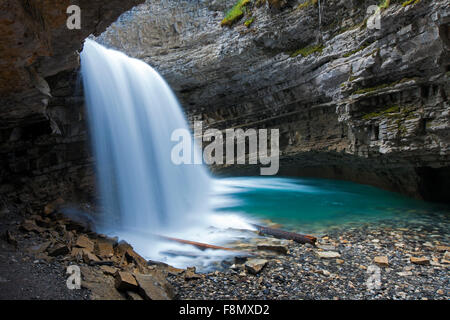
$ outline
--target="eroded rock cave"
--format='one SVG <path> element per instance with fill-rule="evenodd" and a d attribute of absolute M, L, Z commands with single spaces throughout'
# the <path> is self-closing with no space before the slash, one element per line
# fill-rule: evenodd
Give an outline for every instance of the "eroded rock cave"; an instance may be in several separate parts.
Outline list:
<path fill-rule="evenodd" d="M 60 196 L 75 201 L 90 199 L 95 193 L 95 182 L 85 120 L 78 54 L 85 38 L 92 34 L 101 43 L 146 61 L 163 75 L 177 94 L 190 120 L 203 120 L 207 126 L 220 129 L 238 127 L 279 128 L 281 149 L 280 174 L 344 179 L 377 186 L 427 200 L 449 202 L 450 137 L 449 86 L 450 11 L 448 2 L 422 0 L 420 6 L 402 5 L 402 1 L 392 1 L 389 7 L 381 11 L 380 29 L 368 28 L 366 7 L 378 1 L 326 1 L 319 9 L 317 4 L 302 5 L 303 1 L 286 1 L 279 7 L 263 1 L 252 4 L 249 15 L 253 20 L 248 27 L 241 22 L 229 27 L 220 26 L 224 13 L 235 1 L 201 0 L 149 0 L 142 4 L 143 0 L 101 1 L 14 1 L 3 2 L 0 21 L 1 47 L 0 187 L 3 205 L 13 203 L 33 209 Z M 82 30 L 67 30 L 65 9 L 71 2 L 82 7 Z M 211 168 L 219 174 L 254 173 L 251 166 Z"/>

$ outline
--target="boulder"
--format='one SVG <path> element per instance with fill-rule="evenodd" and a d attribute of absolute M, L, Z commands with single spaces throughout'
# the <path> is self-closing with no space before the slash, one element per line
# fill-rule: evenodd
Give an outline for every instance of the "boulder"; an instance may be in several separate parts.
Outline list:
<path fill-rule="evenodd" d="M 83 259 L 86 264 L 90 264 L 92 262 L 97 262 L 101 261 L 96 255 L 86 249 L 82 249 L 83 251 L 83 256 L 82 254 Z"/>
<path fill-rule="evenodd" d="M 186 269 L 184 278 L 187 280 L 198 279 L 202 277 L 200 276 L 202 275 L 196 274 L 196 268 L 194 267 L 190 267 Z"/>
<path fill-rule="evenodd" d="M 286 245 L 278 244 L 261 244 L 257 246 L 257 248 L 258 250 L 271 251 L 281 254 L 287 254 L 288 252 L 288 248 Z"/>
<path fill-rule="evenodd" d="M 127 249 L 126 255 L 127 259 L 133 261 L 138 267 L 142 269 L 146 269 L 147 267 L 147 262 L 143 257 L 136 253 L 133 249 L 129 249 L 128 251 Z"/>
<path fill-rule="evenodd" d="M 84 235 L 80 235 L 77 239 L 75 246 L 77 247 L 86 249 L 88 251 L 93 252 L 94 250 L 94 244 L 88 237 Z"/>
<path fill-rule="evenodd" d="M 167 274 L 178 275 L 186 271 L 186 270 L 178 268 L 176 268 L 172 266 L 167 266 L 165 270 L 169 273 Z"/>
<path fill-rule="evenodd" d="M 260 272 L 264 267 L 267 263 L 268 261 L 264 259 L 249 259 L 245 264 L 245 268 L 248 272 L 252 274 L 256 274 Z"/>
<path fill-rule="evenodd" d="M 389 265 L 389 261 L 387 256 L 378 256 L 374 258 L 374 263 L 375 263 L 380 266 L 387 267 Z"/>
<path fill-rule="evenodd" d="M 136 279 L 139 287 L 139 292 L 142 297 L 147 300 L 170 300 L 174 298 L 174 291 L 171 285 L 167 281 L 164 277 L 162 273 L 158 272 L 153 272 L 149 274 L 135 274 Z"/>
<path fill-rule="evenodd" d="M 109 258 L 113 256 L 114 254 L 114 252 L 113 245 L 109 242 L 98 240 L 95 246 L 95 253 L 99 256 L 103 258 Z"/>
<path fill-rule="evenodd" d="M 115 278 L 104 274 L 100 268 L 94 268 L 89 266 L 85 266 L 81 265 L 80 270 L 82 275 L 82 279 L 81 286 L 90 290 L 90 298 L 94 300 L 124 300 L 125 298 L 115 287 Z"/>
<path fill-rule="evenodd" d="M 117 268 L 105 265 L 101 265 L 103 266 L 100 266 L 100 268 L 103 272 L 106 275 L 110 275 L 114 276 L 118 270 L 117 269 Z"/>
<path fill-rule="evenodd" d="M 48 250 L 48 255 L 51 256 L 67 255 L 70 251 L 67 245 L 63 244 L 57 244 Z"/>
<path fill-rule="evenodd" d="M 114 249 L 114 253 L 116 257 L 115 261 L 119 260 L 121 264 L 122 263 L 124 262 L 124 258 L 126 258 L 127 262 L 134 262 L 142 273 L 147 267 L 147 261 L 142 257 L 134 251 L 132 246 L 124 241 L 121 241 Z"/>
<path fill-rule="evenodd" d="M 77 247 L 73 247 L 71 251 L 71 256 L 77 260 L 81 260 L 83 257 L 83 250 L 85 249 Z"/>
<path fill-rule="evenodd" d="M 135 278 L 131 273 L 127 272 L 117 271 L 115 277 L 115 286 L 117 290 L 122 291 L 137 291 L 138 287 L 138 285 Z"/>
<path fill-rule="evenodd" d="M 130 249 L 132 250 L 133 249 L 131 245 L 124 241 L 120 241 L 114 249 L 114 254 L 118 256 L 122 256 L 123 255 Z"/>

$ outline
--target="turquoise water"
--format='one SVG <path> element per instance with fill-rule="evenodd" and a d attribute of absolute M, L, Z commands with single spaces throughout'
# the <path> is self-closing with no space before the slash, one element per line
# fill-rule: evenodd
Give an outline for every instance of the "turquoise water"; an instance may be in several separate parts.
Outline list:
<path fill-rule="evenodd" d="M 351 223 L 362 223 L 384 221 L 414 222 L 418 219 L 434 219 L 441 222 L 448 221 L 450 214 L 449 207 L 414 199 L 395 193 L 370 186 L 344 181 L 310 178 L 278 178 L 256 177 L 240 177 L 238 178 L 227 178 L 217 180 L 216 192 L 219 199 L 217 207 L 217 211 L 238 213 L 248 218 L 263 221 L 267 219 L 289 228 L 306 232 L 313 232 L 326 231 L 327 228 Z"/>

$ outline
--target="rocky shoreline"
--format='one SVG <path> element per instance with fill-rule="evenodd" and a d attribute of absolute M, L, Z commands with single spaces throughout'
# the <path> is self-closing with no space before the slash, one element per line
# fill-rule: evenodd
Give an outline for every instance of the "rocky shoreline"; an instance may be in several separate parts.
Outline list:
<path fill-rule="evenodd" d="M 450 283 L 449 279 L 450 251 L 447 219 L 431 225 L 429 220 L 404 222 L 390 220 L 331 229 L 319 237 L 316 246 L 255 235 L 254 239 L 244 243 L 234 243 L 233 247 L 253 253 L 247 257 L 235 257 L 233 261 L 222 261 L 219 270 L 207 273 L 196 273 L 195 268 L 178 269 L 162 263 L 147 261 L 134 251 L 129 244 L 89 231 L 88 226 L 66 218 L 55 209 L 58 204 L 52 203 L 39 215 L 29 215 L 21 217 L 16 212 L 2 213 L 1 225 L 0 290 L 0 299 L 129 299 L 135 300 L 150 299 L 335 299 L 439 299 L 446 300 L 450 298 Z M 79 265 L 81 273 L 81 290 L 67 290 L 66 282 L 69 275 L 65 272 L 70 265 Z"/>
<path fill-rule="evenodd" d="M 317 247 L 288 242 L 288 254 L 275 256 L 268 260 L 261 272 L 255 275 L 245 271 L 245 264 L 231 266 L 230 270 L 205 275 L 200 279 L 187 282 L 173 276 L 169 278 L 179 293 L 181 299 L 332 299 L 439 299 L 448 300 L 450 292 L 449 273 L 449 251 L 448 240 L 445 235 L 438 232 L 418 232 L 400 227 L 386 227 L 363 225 L 346 231 L 334 231 L 319 239 Z M 380 287 L 370 290 L 367 284 L 369 277 L 376 274 L 377 269 L 380 273 Z"/>

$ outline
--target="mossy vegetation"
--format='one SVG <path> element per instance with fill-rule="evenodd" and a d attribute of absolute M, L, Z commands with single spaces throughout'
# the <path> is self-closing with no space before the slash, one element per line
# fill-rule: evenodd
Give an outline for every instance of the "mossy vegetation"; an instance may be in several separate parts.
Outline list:
<path fill-rule="evenodd" d="M 377 110 L 373 112 L 365 114 L 362 117 L 363 120 L 369 120 L 381 117 L 391 119 L 395 119 L 399 122 L 406 120 L 417 119 L 419 116 L 416 111 L 417 111 L 415 107 L 411 105 L 392 105 Z"/>
<path fill-rule="evenodd" d="M 390 84 L 382 84 L 374 87 L 364 88 L 355 91 L 353 94 L 362 94 L 371 93 L 388 87 L 392 85 Z"/>
<path fill-rule="evenodd" d="M 244 22 L 244 24 L 248 29 L 250 26 L 254 21 L 254 17 L 252 17 L 248 19 Z"/>
<path fill-rule="evenodd" d="M 245 8 L 250 2 L 250 0 L 238 0 L 236 4 L 227 12 L 224 19 L 222 20 L 221 25 L 224 26 L 232 26 L 232 25 L 243 17 L 245 13 Z"/>
<path fill-rule="evenodd" d="M 306 57 L 312 54 L 317 53 L 322 53 L 324 46 L 320 45 L 317 45 L 313 46 L 308 46 L 288 53 L 292 58 L 302 55 L 302 57 Z"/>
<path fill-rule="evenodd" d="M 299 10 L 305 9 L 311 6 L 316 5 L 317 5 L 318 1 L 319 0 L 306 0 L 306 1 L 298 5 L 297 8 Z"/>
<path fill-rule="evenodd" d="M 385 84 L 381 84 L 377 86 L 374 87 L 362 88 L 353 92 L 354 96 L 356 94 L 362 94 L 373 93 L 386 88 L 395 86 L 396 85 L 405 82 L 410 81 L 415 79 L 412 78 L 405 78 L 398 81 L 392 82 L 394 83 Z"/>
<path fill-rule="evenodd" d="M 386 9 L 388 8 L 390 4 L 390 0 L 381 0 L 383 1 L 379 4 L 379 8 L 382 9 Z"/>
<path fill-rule="evenodd" d="M 404 7 L 411 5 L 415 5 L 421 1 L 419 0 L 409 0 L 402 3 L 403 8 Z"/>
<path fill-rule="evenodd" d="M 362 119 L 366 120 L 370 120 L 370 119 L 391 114 L 398 113 L 400 112 L 400 106 L 396 105 L 388 107 L 387 108 L 379 111 L 366 114 L 362 116 Z"/>

